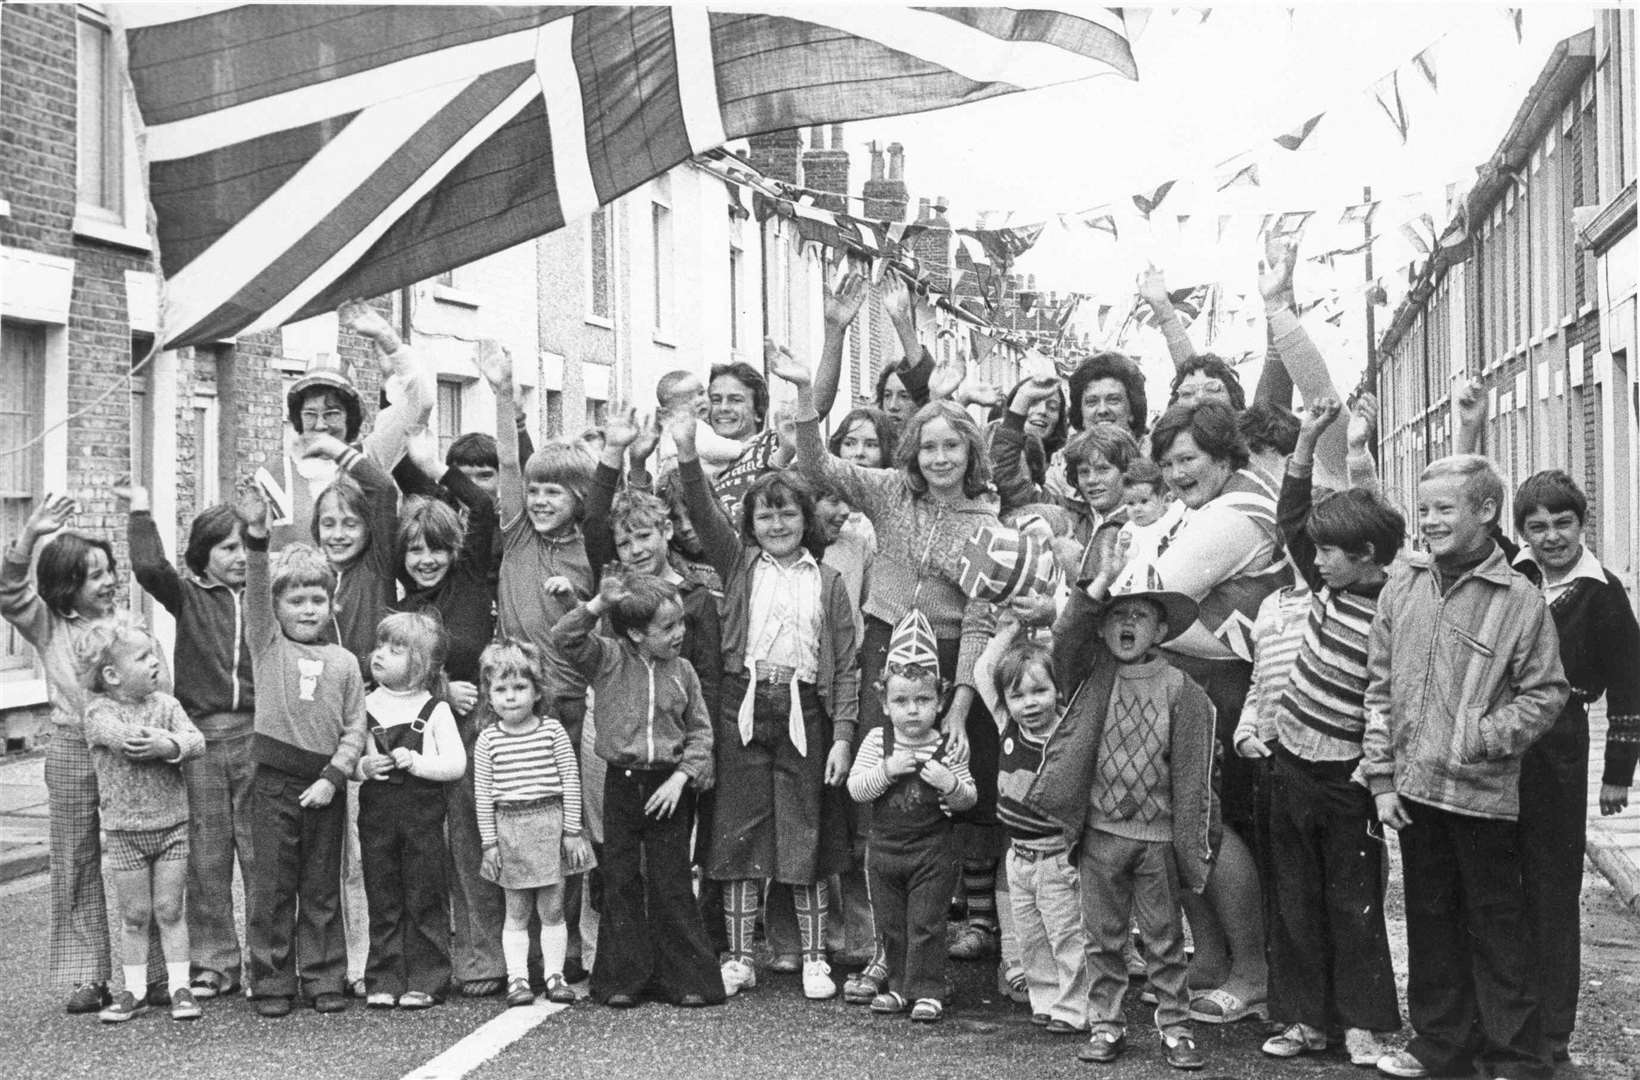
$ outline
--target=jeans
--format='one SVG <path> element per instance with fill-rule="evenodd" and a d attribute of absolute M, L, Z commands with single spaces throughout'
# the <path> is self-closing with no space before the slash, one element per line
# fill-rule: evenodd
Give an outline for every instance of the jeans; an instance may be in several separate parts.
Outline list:
<path fill-rule="evenodd" d="M 1079 871 L 1070 863 L 1066 852 L 1038 855 L 1032 859 L 1016 847 L 1006 855 L 1007 882 L 1020 958 L 1024 967 L 1032 1014 L 1045 1014 L 1080 1029 L 1087 1026 L 1091 977 L 1087 961 L 1088 939 L 1083 923 L 1082 892 Z"/>

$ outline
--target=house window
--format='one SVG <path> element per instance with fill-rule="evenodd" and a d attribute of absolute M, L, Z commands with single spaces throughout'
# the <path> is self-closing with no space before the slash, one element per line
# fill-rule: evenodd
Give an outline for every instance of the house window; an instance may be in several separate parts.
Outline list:
<path fill-rule="evenodd" d="M 41 436 L 44 422 L 46 369 L 44 328 L 7 321 L 3 325 L 3 360 L 0 364 L 0 448 L 11 451 L 0 457 L 0 535 L 10 539 L 19 536 L 37 498 L 45 494 L 44 451 L 37 442 L 20 451 L 15 449 Z M 33 652 L 13 626 L 7 622 L 0 630 L 0 671 L 27 670 L 33 666 Z"/>
<path fill-rule="evenodd" d="M 463 393 L 464 386 L 460 380 L 440 378 L 437 383 L 436 417 L 440 454 L 442 458 L 447 454 L 452 442 L 463 433 L 462 413 Z"/>
<path fill-rule="evenodd" d="M 546 390 L 545 395 L 545 417 L 546 431 L 549 438 L 560 438 L 564 430 L 563 394 L 556 390 Z"/>
<path fill-rule="evenodd" d="M 742 345 L 740 280 L 743 258 L 742 250 L 738 247 L 730 247 L 729 252 L 728 281 L 729 309 L 729 333 L 731 350 L 739 351 Z"/>
<path fill-rule="evenodd" d="M 607 420 L 608 410 L 608 402 L 601 400 L 588 398 L 585 405 L 586 423 L 589 428 L 602 428 Z"/>
<path fill-rule="evenodd" d="M 591 215 L 588 225 L 588 314 L 598 320 L 610 320 L 613 314 L 611 253 L 609 209 L 601 207 Z"/>
<path fill-rule="evenodd" d="M 78 199 L 83 212 L 93 212 L 111 222 L 120 223 L 124 220 L 124 187 L 123 88 L 110 26 L 101 16 L 82 6 L 78 20 L 78 166 Z"/>
<path fill-rule="evenodd" d="M 219 413 L 218 400 L 213 388 L 212 393 L 196 393 L 193 400 L 192 415 L 194 433 L 195 475 L 194 507 L 196 513 L 215 504 L 220 498 L 220 474 Z"/>
<path fill-rule="evenodd" d="M 654 330 L 657 335 L 669 333 L 674 321 L 675 284 L 674 279 L 674 240 L 669 178 L 662 176 L 655 181 L 655 194 L 651 209 L 651 236 L 654 255 L 654 288 L 653 292 Z"/>

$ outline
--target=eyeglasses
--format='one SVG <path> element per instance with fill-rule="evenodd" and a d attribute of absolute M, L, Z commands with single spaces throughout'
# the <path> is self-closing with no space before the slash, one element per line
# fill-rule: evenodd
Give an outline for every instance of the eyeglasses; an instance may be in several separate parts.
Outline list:
<path fill-rule="evenodd" d="M 345 411 L 338 409 L 332 409 L 321 412 L 304 410 L 298 415 L 302 422 L 304 429 L 313 427 L 322 421 L 326 426 L 342 423 L 345 419 Z"/>

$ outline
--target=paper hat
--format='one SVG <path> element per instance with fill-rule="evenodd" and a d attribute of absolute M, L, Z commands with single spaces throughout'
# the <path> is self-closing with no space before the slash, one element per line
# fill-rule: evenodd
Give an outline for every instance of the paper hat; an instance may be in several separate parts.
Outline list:
<path fill-rule="evenodd" d="M 1197 622 L 1199 612 L 1197 602 L 1183 594 L 1166 590 L 1154 565 L 1148 563 L 1126 572 L 1109 595 L 1106 611 L 1118 601 L 1131 598 L 1143 598 L 1160 604 L 1164 611 L 1166 631 L 1159 640 L 1164 643 L 1176 637 Z"/>
<path fill-rule="evenodd" d="M 293 384 L 287 395 L 287 409 L 291 426 L 301 433 L 302 427 L 300 417 L 302 398 L 317 388 L 333 392 L 342 400 L 347 416 L 347 435 L 344 441 L 351 442 L 356 439 L 362 423 L 363 413 L 360 396 L 351 379 L 346 361 L 338 355 L 322 352 L 311 358 L 303 377 Z"/>
<path fill-rule="evenodd" d="M 966 544 L 962 554 L 959 570 L 959 585 L 968 595 L 994 603 L 1004 603 L 1017 596 L 1050 589 L 1058 576 L 1058 568 L 1051 548 L 1035 537 L 1010 528 L 986 525 L 980 528 Z"/>
<path fill-rule="evenodd" d="M 936 673 L 939 669 L 937 642 L 931 626 L 925 616 L 918 609 L 912 609 L 901 618 L 893 629 L 886 658 L 886 664 L 904 667 L 920 667 Z"/>

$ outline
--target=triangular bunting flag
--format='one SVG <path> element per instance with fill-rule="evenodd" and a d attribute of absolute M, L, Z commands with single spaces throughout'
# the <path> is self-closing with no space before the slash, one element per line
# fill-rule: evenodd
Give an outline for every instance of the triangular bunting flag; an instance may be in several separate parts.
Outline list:
<path fill-rule="evenodd" d="M 1373 88 L 1375 99 L 1396 129 L 1403 144 L 1408 140 L 1409 120 L 1399 86 L 1399 74 L 1397 70 L 1378 82 Z"/>
<path fill-rule="evenodd" d="M 1275 137 L 1273 141 L 1285 149 L 1290 151 L 1297 150 L 1315 129 L 1325 114 L 1317 114 L 1307 120 L 1291 131 Z"/>
<path fill-rule="evenodd" d="M 1232 187 L 1245 186 L 1258 187 L 1260 183 L 1257 161 L 1250 161 L 1238 166 L 1234 165 L 1219 175 L 1216 181 L 1216 189 L 1221 192 Z"/>
<path fill-rule="evenodd" d="M 1176 180 L 1169 180 L 1148 193 L 1133 194 L 1132 199 L 1135 206 L 1146 219 L 1157 209 L 1175 184 Z"/>
<path fill-rule="evenodd" d="M 1120 239 L 1116 219 L 1111 214 L 1104 214 L 1092 218 L 1084 219 L 1084 224 L 1095 230 L 1109 233 L 1113 239 Z"/>
<path fill-rule="evenodd" d="M 1401 234 L 1420 254 L 1426 256 L 1430 254 L 1434 246 L 1435 228 L 1432 216 L 1426 212 L 1414 219 L 1403 223 L 1400 227 Z"/>
<path fill-rule="evenodd" d="M 1370 227 L 1372 219 L 1379 205 L 1377 201 L 1363 203 L 1346 206 L 1339 219 L 1339 225 L 1352 224 L 1359 224 Z"/>
<path fill-rule="evenodd" d="M 1523 43 L 1523 8 L 1504 8 L 1505 15 L 1510 21 L 1518 44 Z"/>
<path fill-rule="evenodd" d="M 1434 52 L 1435 47 L 1433 44 L 1414 56 L 1412 62 L 1414 66 L 1429 84 L 1432 89 L 1438 90 L 1438 82 Z"/>

